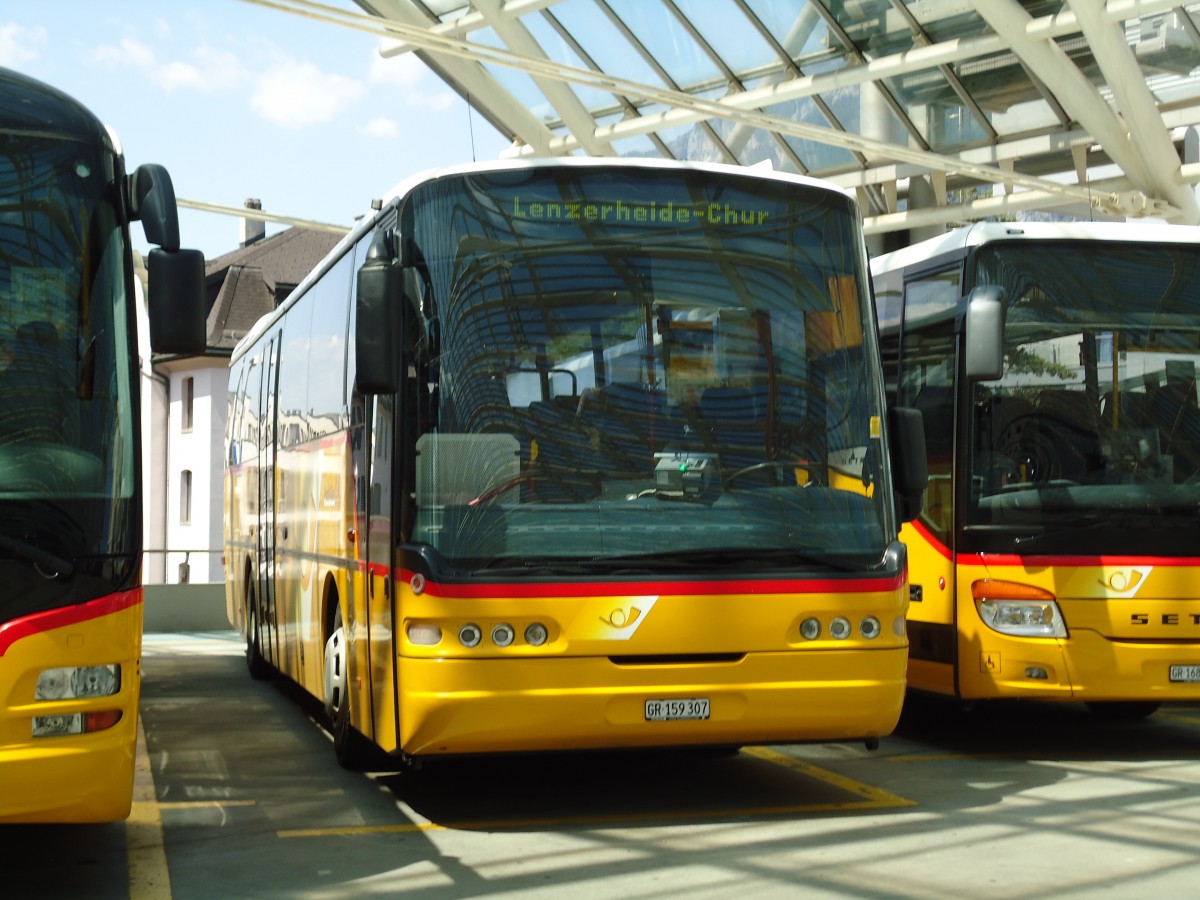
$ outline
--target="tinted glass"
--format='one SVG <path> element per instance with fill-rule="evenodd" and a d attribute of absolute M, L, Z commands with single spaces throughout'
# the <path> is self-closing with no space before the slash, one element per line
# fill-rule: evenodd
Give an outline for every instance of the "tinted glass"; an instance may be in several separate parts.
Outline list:
<path fill-rule="evenodd" d="M 442 180 L 418 189 L 401 219 L 422 271 L 426 361 L 420 364 L 437 410 L 418 443 L 415 536 L 464 566 L 542 558 L 596 560 L 719 551 L 767 565 L 795 565 L 797 560 L 878 560 L 887 544 L 880 466 L 880 386 L 863 279 L 861 240 L 852 206 L 837 193 L 778 181 L 690 172 L 558 167 Z"/>
<path fill-rule="evenodd" d="M 970 439 L 972 488 L 969 522 L 1000 529 L 1003 538 L 1066 551 L 1094 549 L 1097 531 L 1117 530 L 1127 551 L 1195 553 L 1200 505 L 1200 421 L 1196 377 L 1200 354 L 1200 249 L 1195 246 L 1069 242 L 1018 243 L 988 246 L 977 255 L 976 283 L 1003 285 L 1008 301 L 1003 379 L 975 386 Z"/>

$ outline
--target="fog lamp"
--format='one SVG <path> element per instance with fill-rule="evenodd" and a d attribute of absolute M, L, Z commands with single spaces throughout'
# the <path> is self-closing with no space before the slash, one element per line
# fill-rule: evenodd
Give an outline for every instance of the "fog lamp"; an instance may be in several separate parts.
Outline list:
<path fill-rule="evenodd" d="M 415 645 L 424 646 L 434 646 L 441 642 L 442 634 L 440 627 L 431 623 L 417 623 L 408 623 L 407 634 L 409 641 Z"/>

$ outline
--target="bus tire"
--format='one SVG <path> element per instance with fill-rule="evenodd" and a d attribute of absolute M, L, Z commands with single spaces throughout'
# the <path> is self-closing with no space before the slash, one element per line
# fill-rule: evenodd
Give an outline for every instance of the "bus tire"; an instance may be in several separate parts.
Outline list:
<path fill-rule="evenodd" d="M 1150 701 L 1112 701 L 1108 702 L 1089 702 L 1085 705 L 1094 715 L 1110 721 L 1134 721 L 1148 718 L 1162 705 L 1158 702 Z"/>
<path fill-rule="evenodd" d="M 360 771 L 369 768 L 377 755 L 375 747 L 351 724 L 351 705 L 348 676 L 348 654 L 344 622 L 339 602 L 335 608 L 333 626 L 325 647 L 324 671 L 325 689 L 325 710 L 334 745 L 335 755 L 339 764 L 347 770 Z"/>
<path fill-rule="evenodd" d="M 271 667 L 261 652 L 261 642 L 256 601 L 253 588 L 248 585 L 247 592 L 246 645 L 245 655 L 247 668 L 252 679 L 257 680 L 267 680 L 271 675 Z"/>

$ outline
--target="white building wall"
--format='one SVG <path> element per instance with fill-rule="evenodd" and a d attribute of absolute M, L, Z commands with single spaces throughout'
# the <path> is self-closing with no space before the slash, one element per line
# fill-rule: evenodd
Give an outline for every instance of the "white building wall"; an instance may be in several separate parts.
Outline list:
<path fill-rule="evenodd" d="M 226 411 L 227 364 L 223 358 L 205 358 L 187 361 L 186 365 L 173 366 L 169 375 L 170 389 L 165 481 L 157 482 L 165 487 L 165 540 L 159 545 L 168 551 L 165 555 L 165 583 L 218 583 L 224 580 L 222 562 L 222 450 Z M 193 382 L 191 428 L 184 431 L 185 382 L 189 377 Z M 184 485 L 186 472 L 191 472 L 190 514 L 184 515 Z"/>
<path fill-rule="evenodd" d="M 137 342 L 139 353 L 140 426 L 141 477 L 143 486 L 142 531 L 142 546 L 146 552 L 159 546 L 164 524 L 160 503 L 157 499 L 160 493 L 154 472 L 163 470 L 163 465 L 155 463 L 155 453 L 165 453 L 165 441 L 154 441 L 154 435 L 161 432 L 160 422 L 165 421 L 165 393 L 162 385 L 158 383 L 152 366 L 144 284 L 145 272 L 138 259 L 135 281 Z M 142 574 L 143 584 L 158 584 L 163 582 L 161 555 L 145 552 L 143 557 Z"/>

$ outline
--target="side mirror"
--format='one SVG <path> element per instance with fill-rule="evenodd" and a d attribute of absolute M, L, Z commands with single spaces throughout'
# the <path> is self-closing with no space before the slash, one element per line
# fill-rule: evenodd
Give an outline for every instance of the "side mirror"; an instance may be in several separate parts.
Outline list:
<path fill-rule="evenodd" d="M 165 168 L 156 164 L 143 164 L 128 177 L 129 193 L 128 199 L 132 218 L 142 221 L 144 233 L 148 242 L 169 251 L 179 251 L 180 243 L 177 204 L 172 182 Z"/>
<path fill-rule="evenodd" d="M 179 250 L 169 251 L 159 248 L 152 248 L 147 257 L 148 279 L 148 306 L 151 348 L 153 352 L 186 356 L 203 356 L 206 346 L 205 294 L 205 260 L 200 250 Z"/>
<path fill-rule="evenodd" d="M 362 394 L 394 394 L 400 389 L 399 362 L 401 307 L 403 300 L 403 269 L 393 257 L 385 233 L 379 230 L 374 237 L 365 262 L 357 273 L 355 357 L 355 387 Z"/>
<path fill-rule="evenodd" d="M 205 261 L 201 251 L 180 249 L 177 201 L 170 176 L 162 165 L 143 164 L 127 177 L 127 200 L 132 220 L 141 220 L 146 241 L 157 246 L 148 253 L 148 306 L 151 348 L 153 352 L 186 356 L 204 355 L 206 347 Z"/>
<path fill-rule="evenodd" d="M 891 457 L 893 489 L 901 520 L 905 522 L 915 519 L 921 512 L 924 492 L 928 483 L 928 464 L 922 414 L 918 409 L 906 407 L 893 407 L 888 409 L 889 442 Z"/>
<path fill-rule="evenodd" d="M 972 381 L 985 381 L 999 379 L 1003 372 L 1003 336 L 1005 315 L 1002 289 L 996 286 L 982 286 L 974 289 L 968 297 L 964 322 L 965 334 L 964 348 L 966 378 Z"/>

